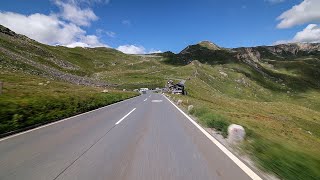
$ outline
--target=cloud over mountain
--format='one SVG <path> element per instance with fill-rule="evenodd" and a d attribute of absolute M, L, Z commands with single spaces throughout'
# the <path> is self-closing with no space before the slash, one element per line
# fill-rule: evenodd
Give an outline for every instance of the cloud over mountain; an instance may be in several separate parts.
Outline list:
<path fill-rule="evenodd" d="M 53 2 L 60 8 L 61 12 L 56 13 L 52 13 L 48 15 L 44 14 L 36 13 L 30 15 L 26 15 L 12 12 L 0 12 L 0 24 L 1 24 L 21 34 L 25 35 L 42 43 L 53 45 L 57 44 L 67 46 L 73 46 L 76 44 L 80 44 L 85 47 L 108 46 L 101 42 L 97 36 L 93 35 L 88 35 L 84 29 L 80 26 L 90 26 L 90 22 L 97 20 L 98 18 L 90 8 L 82 9 L 80 8 L 77 3 L 69 1 L 65 2 L 57 0 Z"/>

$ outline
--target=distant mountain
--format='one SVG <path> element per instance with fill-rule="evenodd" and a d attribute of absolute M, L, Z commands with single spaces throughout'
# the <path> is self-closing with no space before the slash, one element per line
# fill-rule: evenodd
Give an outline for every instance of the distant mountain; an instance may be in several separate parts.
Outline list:
<path fill-rule="evenodd" d="M 190 53 L 194 50 L 200 49 L 204 50 L 206 49 L 215 51 L 218 50 L 222 50 L 222 48 L 221 48 L 215 44 L 209 41 L 202 41 L 197 44 L 193 45 L 191 45 L 188 46 L 180 52 L 180 54 L 183 54 Z"/>
<path fill-rule="evenodd" d="M 250 57 L 256 60 L 264 59 L 283 60 L 287 59 L 291 59 L 308 56 L 316 57 L 320 57 L 320 44 L 318 43 L 292 43 L 288 44 L 283 44 L 272 46 L 262 46 L 242 48 L 236 48 L 232 51 L 236 51 L 238 56 L 236 57 L 239 59 L 248 58 Z"/>
<path fill-rule="evenodd" d="M 204 63 L 215 64 L 220 63 L 224 63 L 237 60 L 247 60 L 258 61 L 262 59 L 279 60 L 292 59 L 309 56 L 314 57 L 320 57 L 320 43 L 297 43 L 283 44 L 272 46 L 243 47 L 230 49 L 222 48 L 215 44 L 211 42 L 207 41 L 203 41 L 197 44 L 188 46 L 179 53 L 177 54 L 181 59 L 185 58 L 189 60 L 187 61 L 197 60 Z"/>
<path fill-rule="evenodd" d="M 131 72 L 132 70 L 139 69 L 145 71 L 149 69 L 155 69 L 159 65 L 157 61 L 152 61 L 153 65 L 149 64 L 145 56 L 128 55 L 114 49 L 108 48 L 69 48 L 61 46 L 51 46 L 42 44 L 27 37 L 16 33 L 5 27 L 0 25 L 0 66 L 15 70 L 21 70 L 27 73 L 39 75 L 50 78 L 63 80 L 72 83 L 77 84 L 103 86 L 116 85 L 113 83 L 107 83 L 108 79 L 101 78 L 101 74 L 123 72 Z M 176 65 L 185 66 L 196 60 L 203 64 L 215 65 L 234 64 L 239 64 L 247 66 L 252 70 L 261 74 L 266 78 L 276 81 L 282 81 L 288 78 L 295 79 L 302 84 L 320 89 L 320 44 L 316 43 L 312 44 L 296 43 L 271 46 L 243 47 L 230 49 L 221 47 L 209 41 L 203 41 L 196 44 L 190 45 L 177 54 L 171 52 L 157 53 L 154 55 L 162 56 L 165 63 Z M 288 73 L 292 73 L 294 77 L 279 73 L 282 69 Z M 124 83 L 118 78 L 116 82 L 122 84 Z M 159 80 L 166 76 L 163 74 Z M 136 86 L 138 84 L 142 82 L 135 83 Z"/>
<path fill-rule="evenodd" d="M 207 41 L 203 41 L 199 43 L 194 45 L 189 45 L 178 54 L 179 58 L 183 61 L 187 63 L 191 62 L 193 60 L 197 60 L 202 63 L 217 64 L 223 64 L 235 60 L 235 53 L 227 49 L 223 48 L 222 48 L 211 42 Z"/>
<path fill-rule="evenodd" d="M 179 53 L 177 54 L 165 52 L 163 55 L 168 58 L 168 63 L 184 65 L 188 64 L 196 60 L 202 63 L 214 65 L 217 64 L 243 63 L 249 66 L 253 69 L 261 74 L 265 77 L 278 81 L 282 81 L 283 77 L 276 74 L 277 68 L 282 68 L 289 71 L 292 71 L 302 77 L 303 81 L 311 82 L 313 87 L 320 87 L 320 64 L 320 43 L 297 43 L 283 44 L 272 46 L 243 47 L 237 48 L 223 48 L 209 41 L 203 41 L 197 44 L 188 46 Z"/>

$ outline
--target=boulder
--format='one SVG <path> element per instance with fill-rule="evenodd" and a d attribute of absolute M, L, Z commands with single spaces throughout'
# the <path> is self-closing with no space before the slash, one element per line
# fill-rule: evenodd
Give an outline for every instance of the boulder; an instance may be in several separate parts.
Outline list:
<path fill-rule="evenodd" d="M 193 105 L 189 105 L 188 108 L 188 112 L 192 111 L 194 107 Z"/>
<path fill-rule="evenodd" d="M 228 128 L 228 141 L 231 143 L 237 143 L 243 141 L 245 137 L 245 130 L 242 126 L 234 124 L 231 124 Z"/>
<path fill-rule="evenodd" d="M 181 105 L 183 101 L 180 99 L 177 101 L 177 105 Z"/>
<path fill-rule="evenodd" d="M 108 91 L 109 90 L 105 89 L 101 92 L 104 93 L 108 93 Z"/>

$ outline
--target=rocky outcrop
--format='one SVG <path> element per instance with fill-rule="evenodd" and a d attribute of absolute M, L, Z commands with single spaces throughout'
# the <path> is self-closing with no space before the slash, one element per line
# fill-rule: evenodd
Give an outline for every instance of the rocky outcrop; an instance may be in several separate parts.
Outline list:
<path fill-rule="evenodd" d="M 288 59 L 288 58 L 292 59 L 300 57 L 298 56 L 316 55 L 320 56 L 320 43 L 291 43 L 287 44 L 283 44 L 272 46 L 262 46 L 243 48 L 238 48 L 232 49 L 233 51 L 237 52 L 237 59 L 241 60 L 248 59 L 257 62 L 261 60 L 262 59 L 271 59 L 275 60 L 282 59 Z"/>
<path fill-rule="evenodd" d="M 236 54 L 237 59 L 251 60 L 255 62 L 259 62 L 261 58 L 261 56 L 260 52 L 256 50 L 253 48 L 242 48 L 244 49 L 239 49 L 237 52 L 237 56 Z"/>

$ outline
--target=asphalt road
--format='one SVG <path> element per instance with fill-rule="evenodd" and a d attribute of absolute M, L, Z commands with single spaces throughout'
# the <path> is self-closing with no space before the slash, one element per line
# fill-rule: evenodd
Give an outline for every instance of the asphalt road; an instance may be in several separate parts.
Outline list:
<path fill-rule="evenodd" d="M 0 180 L 47 180 L 61 179 L 100 180 L 159 180 L 186 180 L 190 179 L 201 180 L 237 180 L 258 179 L 246 166 L 236 161 L 230 152 L 225 152 L 210 139 L 169 101 L 162 94 L 147 94 L 74 117 L 21 134 L 0 140 Z"/>

